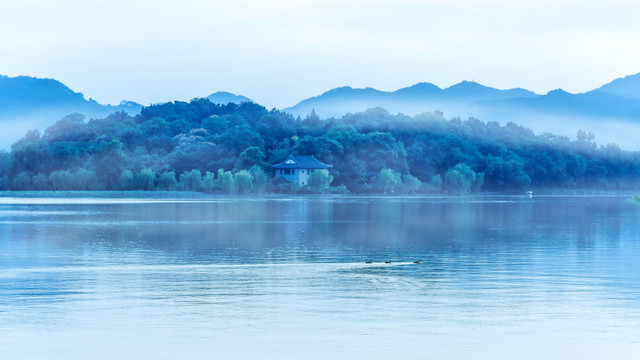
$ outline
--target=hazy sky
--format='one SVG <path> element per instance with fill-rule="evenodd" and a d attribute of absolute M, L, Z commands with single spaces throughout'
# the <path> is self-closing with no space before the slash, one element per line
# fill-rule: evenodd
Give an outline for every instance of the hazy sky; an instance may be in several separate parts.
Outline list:
<path fill-rule="evenodd" d="M 101 103 L 116 103 L 125 98 L 143 103 L 191 99 L 222 90 L 245 95 L 268 107 L 284 107 L 337 86 L 373 87 L 383 90 L 392 90 L 425 81 L 444 87 L 467 79 L 500 88 L 525 87 L 541 94 L 558 87 L 573 92 L 587 91 L 616 78 L 640 72 L 640 0 L 461 0 L 303 0 L 291 1 L 239 0 L 207 1 L 185 0 L 18 0 L 3 2 L 0 14 L 0 74 L 55 78 Z"/>

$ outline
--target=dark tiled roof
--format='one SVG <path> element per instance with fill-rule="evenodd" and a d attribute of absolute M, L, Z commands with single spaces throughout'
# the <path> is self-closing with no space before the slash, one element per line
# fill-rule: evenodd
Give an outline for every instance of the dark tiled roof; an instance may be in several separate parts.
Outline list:
<path fill-rule="evenodd" d="M 332 168 L 332 165 L 325 164 L 319 161 L 312 156 L 295 156 L 291 155 L 281 163 L 273 166 L 274 169 L 298 168 L 305 169 L 327 169 Z M 292 159 L 293 163 L 286 163 Z"/>

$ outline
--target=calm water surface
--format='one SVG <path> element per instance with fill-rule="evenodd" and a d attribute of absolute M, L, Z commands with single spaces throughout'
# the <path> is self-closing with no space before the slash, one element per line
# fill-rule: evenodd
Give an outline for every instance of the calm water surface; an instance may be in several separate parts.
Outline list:
<path fill-rule="evenodd" d="M 286 199 L 224 199 L 208 201 L 77 199 L 0 199 L 0 359 L 314 359 L 401 358 L 442 359 L 637 359 L 640 352 L 640 208 L 625 197 L 484 197 L 460 199 L 405 198 L 302 198 Z"/>

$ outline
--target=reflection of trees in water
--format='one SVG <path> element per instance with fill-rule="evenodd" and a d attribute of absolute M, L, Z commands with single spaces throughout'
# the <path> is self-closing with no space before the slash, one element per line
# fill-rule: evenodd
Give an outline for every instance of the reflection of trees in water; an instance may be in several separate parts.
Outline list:
<path fill-rule="evenodd" d="M 108 261 L 119 257 L 131 259 L 162 256 L 174 261 L 242 262 L 289 261 L 296 258 L 301 262 L 345 259 L 358 262 L 368 260 L 394 260 L 413 261 L 429 255 L 456 253 L 487 260 L 496 255 L 513 256 L 578 250 L 582 253 L 593 251 L 600 246 L 618 247 L 625 233 L 634 227 L 636 218 L 625 216 L 625 211 L 635 207 L 624 198 L 584 197 L 490 198 L 473 197 L 454 199 L 404 198 L 325 198 L 304 197 L 288 199 L 223 198 L 218 201 L 208 202 L 38 206 L 54 214 L 31 216 L 27 222 L 3 226 L 3 234 L 13 238 L 20 238 L 24 249 L 59 249 L 66 254 L 82 253 L 85 260 Z M 28 206 L 25 211 L 36 211 Z"/>

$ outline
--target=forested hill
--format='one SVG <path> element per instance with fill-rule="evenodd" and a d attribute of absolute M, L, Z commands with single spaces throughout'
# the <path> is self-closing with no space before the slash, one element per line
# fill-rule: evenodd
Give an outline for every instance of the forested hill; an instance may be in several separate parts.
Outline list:
<path fill-rule="evenodd" d="M 343 87 L 330 90 L 320 95 L 304 100 L 294 106 L 283 110 L 296 115 L 307 115 L 313 108 L 321 116 L 338 116 L 379 106 L 389 110 L 412 114 L 423 112 L 427 109 L 439 109 L 448 114 L 467 115 L 484 118 L 488 115 L 494 115 L 492 119 L 501 121 L 509 116 L 522 118 L 528 116 L 540 121 L 540 114 L 562 118 L 622 119 L 636 123 L 640 120 L 640 73 L 615 80 L 596 89 L 583 93 L 573 94 L 560 89 L 554 90 L 542 95 L 521 88 L 501 90 L 470 81 L 464 81 L 444 89 L 429 83 L 421 83 L 391 92 L 380 91 L 372 88 L 358 89 Z"/>
<path fill-rule="evenodd" d="M 302 101 L 296 105 L 283 110 L 293 114 L 304 116 L 310 113 L 313 108 L 320 117 L 340 116 L 344 114 L 358 112 L 374 107 L 382 107 L 393 113 L 399 112 L 410 115 L 438 109 L 446 114 L 463 118 L 473 117 L 488 121 L 497 121 L 503 124 L 509 121 L 525 126 L 539 133 L 548 132 L 571 137 L 575 136 L 574 129 L 587 128 L 598 134 L 598 138 L 605 143 L 615 142 L 624 148 L 640 150 L 637 138 L 640 121 L 640 73 L 615 80 L 596 89 L 583 93 L 570 93 L 559 89 L 543 94 L 537 94 L 521 88 L 502 90 L 467 81 L 445 88 L 441 88 L 429 83 L 421 83 L 391 92 L 382 91 L 371 88 L 357 89 L 346 87 L 333 89 L 322 94 Z"/>
<path fill-rule="evenodd" d="M 137 114 L 142 106 L 134 102 L 124 101 L 116 106 L 99 104 L 93 99 L 86 99 L 82 93 L 75 92 L 57 80 L 51 79 L 43 79 L 25 76 L 11 77 L 0 75 L 0 122 L 9 120 L 14 121 L 16 117 L 22 117 L 32 114 L 46 114 L 46 116 L 56 116 L 60 117 L 73 111 L 85 113 L 87 116 L 102 117 L 116 111 L 123 111 L 133 114 Z"/>
<path fill-rule="evenodd" d="M 580 131 L 575 139 L 548 134 L 536 135 L 528 129 L 512 123 L 502 126 L 497 123 L 475 120 L 445 119 L 440 112 L 425 113 L 411 117 L 391 114 L 379 108 L 322 121 L 313 113 L 303 119 L 277 110 L 270 111 L 254 103 L 218 105 L 206 99 L 195 99 L 189 103 L 177 102 L 146 107 L 135 117 L 119 111 L 103 119 L 86 120 L 80 115 L 67 116 L 41 133 L 32 130 L 12 146 L 11 152 L 0 152 L 0 188 L 7 190 L 45 189 L 168 190 L 179 189 L 212 192 L 289 192 L 293 191 L 410 192 L 448 192 L 524 190 L 546 188 L 592 188 L 612 190 L 639 189 L 640 153 L 624 151 L 615 145 L 597 146 L 593 134 Z M 318 176 L 310 185 L 303 188 L 272 178 L 271 166 L 285 159 L 289 154 L 314 155 L 318 160 L 334 165 L 330 176 Z"/>
<path fill-rule="evenodd" d="M 102 118 L 116 111 L 124 111 L 131 114 L 137 114 L 142 106 L 134 102 L 124 101 L 117 105 L 103 105 L 90 98 L 86 99 L 82 93 L 76 92 L 57 80 L 51 79 L 44 79 L 25 76 L 11 77 L 0 75 L 0 125 L 3 130 L 0 134 L 0 149 L 7 149 L 9 145 L 21 136 L 29 129 L 36 128 L 43 129 L 64 115 L 76 112 L 92 117 Z"/>

